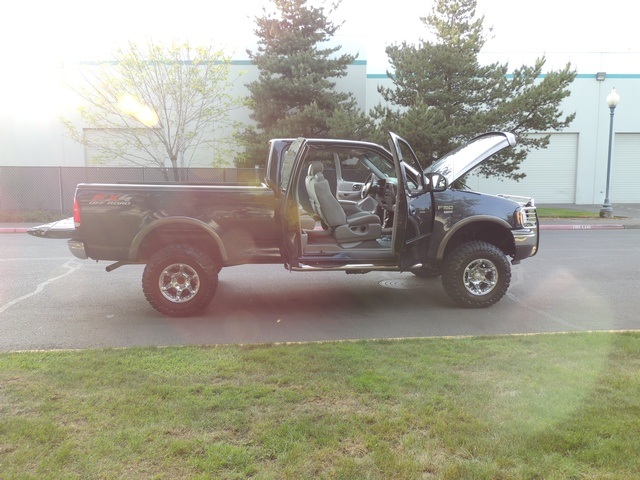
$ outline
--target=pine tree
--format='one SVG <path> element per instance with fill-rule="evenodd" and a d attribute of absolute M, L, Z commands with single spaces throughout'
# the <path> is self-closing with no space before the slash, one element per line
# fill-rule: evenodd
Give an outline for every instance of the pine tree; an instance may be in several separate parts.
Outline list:
<path fill-rule="evenodd" d="M 476 0 L 438 0 L 430 16 L 420 19 L 436 35 L 433 42 L 421 40 L 417 46 L 405 43 L 389 46 L 386 50 L 393 68 L 393 88 L 378 89 L 388 106 L 377 106 L 372 113 L 384 130 L 393 130 L 408 139 L 426 166 L 443 154 L 480 133 L 497 130 L 514 132 L 518 138 L 518 147 L 505 152 L 493 160 L 482 165 L 480 172 L 486 175 L 498 175 L 515 179 L 524 177 L 517 169 L 529 150 L 536 148 L 543 148 L 548 144 L 549 134 L 538 138 L 523 134 L 559 130 L 569 126 L 575 114 L 565 115 L 559 110 L 560 102 L 570 94 L 568 87 L 576 76 L 569 63 L 564 69 L 542 75 L 546 58 L 539 58 L 533 67 L 522 66 L 507 76 L 508 64 L 494 63 L 482 66 L 477 58 L 487 40 L 483 26 L 484 17 L 476 17 Z"/>
<path fill-rule="evenodd" d="M 323 137 L 346 130 L 345 122 L 357 133 L 358 128 L 365 129 L 368 124 L 366 117 L 356 109 L 352 94 L 334 91 L 335 79 L 346 75 L 348 66 L 355 60 L 356 56 L 347 54 L 336 55 L 341 46 L 325 46 L 340 27 L 329 20 L 323 8 L 309 6 L 306 0 L 272 0 L 275 11 L 269 12 L 263 7 L 263 15 L 256 18 L 255 35 L 259 38 L 257 52 L 247 51 L 251 60 L 259 69 L 259 79 L 247 85 L 250 95 L 248 102 L 255 125 L 248 127 L 238 135 L 239 143 L 246 149 L 235 162 L 237 166 L 251 167 L 262 164 L 266 159 L 266 145 L 269 138 L 306 136 L 311 137 Z"/>

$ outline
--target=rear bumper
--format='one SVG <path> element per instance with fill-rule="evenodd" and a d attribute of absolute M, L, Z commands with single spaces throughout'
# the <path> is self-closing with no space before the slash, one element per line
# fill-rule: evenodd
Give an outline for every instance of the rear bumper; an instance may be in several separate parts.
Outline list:
<path fill-rule="evenodd" d="M 65 219 L 50 223 L 29 228 L 27 231 L 28 234 L 36 237 L 62 239 L 71 239 L 76 233 L 73 216 Z"/>
<path fill-rule="evenodd" d="M 68 242 L 68 246 L 71 253 L 76 257 L 80 259 L 87 259 L 88 257 L 85 250 L 84 242 L 76 239 L 69 239 Z"/>

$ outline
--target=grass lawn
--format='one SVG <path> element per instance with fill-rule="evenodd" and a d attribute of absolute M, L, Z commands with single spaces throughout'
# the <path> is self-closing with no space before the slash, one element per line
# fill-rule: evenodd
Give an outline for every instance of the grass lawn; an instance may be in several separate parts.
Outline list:
<path fill-rule="evenodd" d="M 537 210 L 540 218 L 599 218 L 599 213 L 589 211 L 585 211 L 568 209 L 553 208 L 543 207 L 538 207 Z"/>
<path fill-rule="evenodd" d="M 640 333 L 583 333 L 512 337 L 458 338 L 281 345 L 125 349 L 0 354 L 0 478 L 114 478 L 399 479 L 427 478 L 450 479 L 623 479 L 640 478 Z"/>

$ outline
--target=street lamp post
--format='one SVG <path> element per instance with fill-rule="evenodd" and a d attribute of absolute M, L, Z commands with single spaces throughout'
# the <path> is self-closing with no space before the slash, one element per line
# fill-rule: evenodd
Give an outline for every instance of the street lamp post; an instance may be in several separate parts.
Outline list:
<path fill-rule="evenodd" d="M 604 202 L 599 214 L 601 218 L 613 218 L 613 210 L 610 201 L 610 187 L 611 165 L 612 156 L 613 136 L 613 130 L 614 112 L 620 100 L 620 96 L 614 87 L 606 98 L 607 105 L 609 106 L 610 112 L 609 140 L 608 147 L 607 175 L 606 180 L 606 190 Z"/>

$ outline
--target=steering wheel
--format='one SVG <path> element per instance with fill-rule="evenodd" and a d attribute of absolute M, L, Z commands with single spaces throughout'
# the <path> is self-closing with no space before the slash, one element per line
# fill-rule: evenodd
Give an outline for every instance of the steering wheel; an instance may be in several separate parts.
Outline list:
<path fill-rule="evenodd" d="M 361 199 L 365 199 L 371 192 L 372 188 L 377 177 L 376 178 L 375 174 L 371 173 L 372 174 L 369 174 L 361 190 Z"/>

